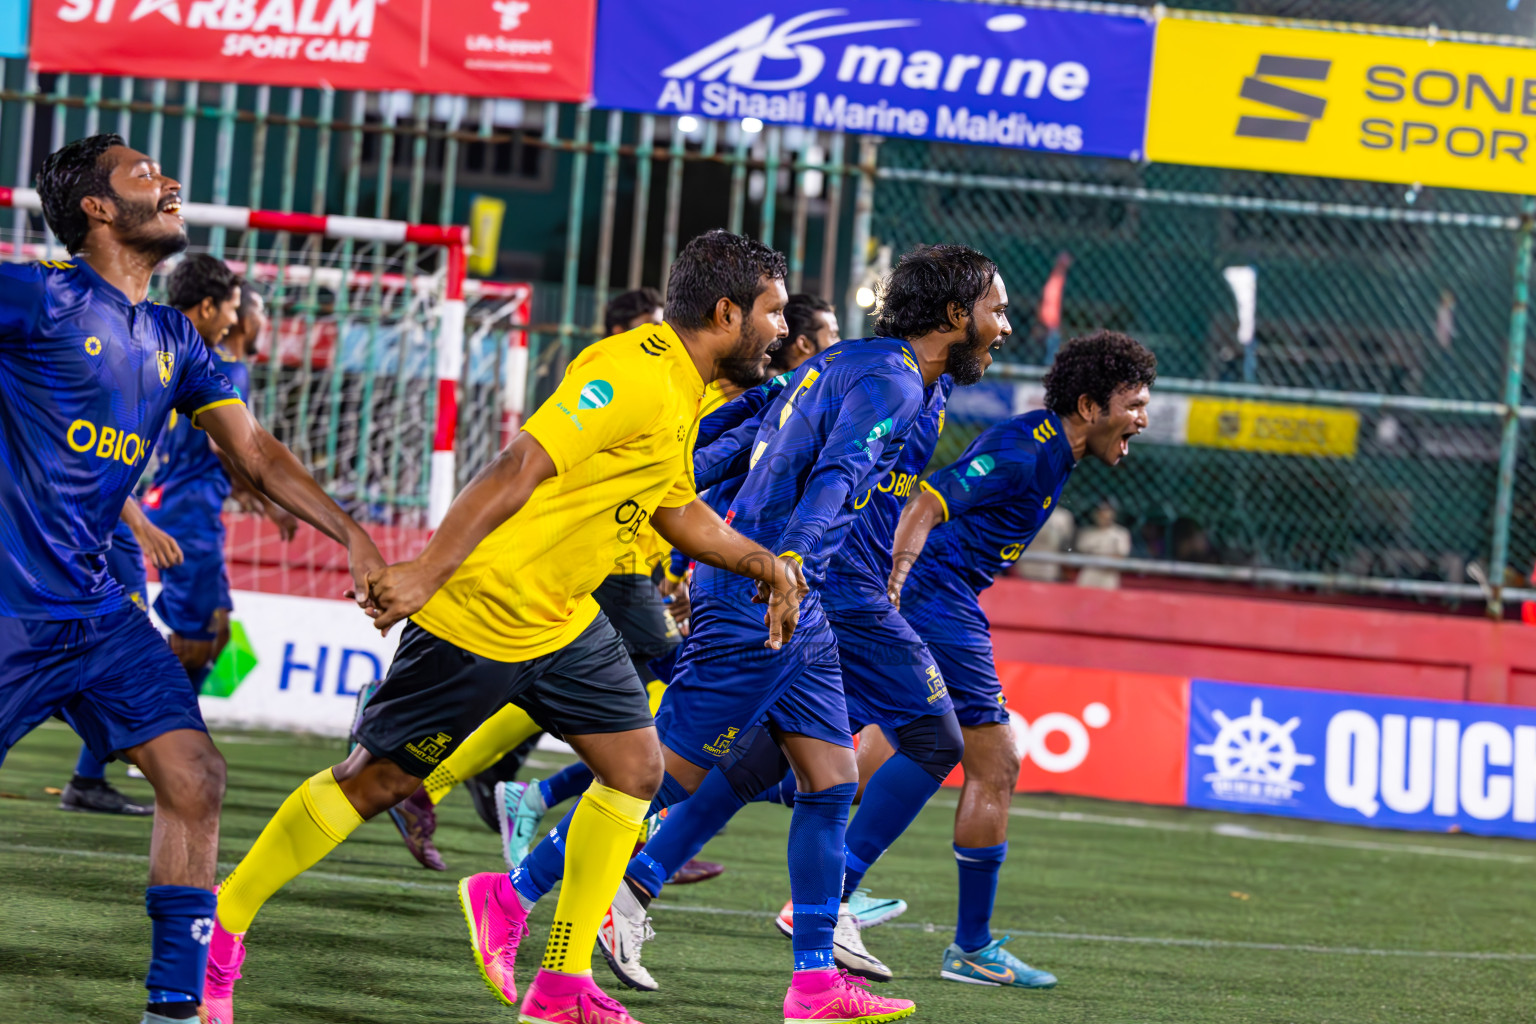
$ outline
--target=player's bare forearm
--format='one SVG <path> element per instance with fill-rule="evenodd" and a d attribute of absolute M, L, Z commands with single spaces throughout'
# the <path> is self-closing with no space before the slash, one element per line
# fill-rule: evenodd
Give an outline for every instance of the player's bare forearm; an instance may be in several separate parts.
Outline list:
<path fill-rule="evenodd" d="M 137 534 L 146 527 L 150 525 L 148 518 L 135 498 L 130 497 L 125 500 L 120 517 L 125 524 L 129 526 L 130 530 Z"/>
<path fill-rule="evenodd" d="M 697 499 L 684 506 L 658 509 L 649 522 L 663 538 L 694 560 L 772 585 L 777 571 L 775 555 L 731 528 L 705 502 Z"/>
<path fill-rule="evenodd" d="M 135 499 L 129 497 L 125 502 L 120 516 L 138 541 L 144 554 L 157 569 L 164 569 L 181 564 L 185 557 L 176 540 L 168 534 L 154 526 Z"/>
<path fill-rule="evenodd" d="M 199 417 L 199 424 L 240 473 L 249 480 L 254 489 L 349 550 L 356 571 L 361 566 L 363 574 L 384 563 L 371 539 L 354 520 L 331 499 L 288 449 L 257 424 L 243 405 L 235 404 L 208 410 Z"/>
<path fill-rule="evenodd" d="M 438 584 L 446 581 L 470 553 L 493 531 L 522 509 L 538 486 L 557 474 L 556 466 L 541 444 L 530 434 L 522 432 L 491 463 L 481 470 L 454 500 L 432 538 L 416 561 L 439 577 Z"/>
<path fill-rule="evenodd" d="M 947 518 L 946 509 L 942 500 L 930 491 L 923 490 L 904 507 L 895 532 L 893 542 L 893 567 L 888 587 L 893 602 L 899 602 L 899 593 L 912 567 L 920 555 L 933 528 Z"/>

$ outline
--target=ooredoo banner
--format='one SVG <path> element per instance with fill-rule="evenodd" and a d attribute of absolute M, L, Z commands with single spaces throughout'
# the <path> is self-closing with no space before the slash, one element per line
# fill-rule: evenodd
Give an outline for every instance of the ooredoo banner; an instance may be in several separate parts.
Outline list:
<path fill-rule="evenodd" d="M 1022 764 L 1016 791 L 1063 793 L 1143 803 L 1176 805 L 1184 803 L 1184 758 L 1189 680 L 1181 677 L 999 661 L 997 665 L 1016 751 Z M 949 783 L 958 784 L 964 777 L 959 769 Z"/>
<path fill-rule="evenodd" d="M 1191 806 L 1423 831 L 1456 831 L 1536 839 L 1536 708 L 1406 699 L 1314 690 L 1251 686 L 1196 680 L 1191 683 L 1187 802 Z"/>
<path fill-rule="evenodd" d="M 756 118 L 774 124 L 1137 159 L 1142 153 L 1154 30 L 1151 21 L 1134 16 L 920 0 L 853 0 L 834 6 L 810 0 L 604 0 L 599 11 L 594 102 L 602 107 L 712 118 Z"/>
<path fill-rule="evenodd" d="M 34 0 L 31 64 L 38 70 L 346 89 L 388 90 L 579 102 L 590 92 L 595 0 L 234 0 Z"/>

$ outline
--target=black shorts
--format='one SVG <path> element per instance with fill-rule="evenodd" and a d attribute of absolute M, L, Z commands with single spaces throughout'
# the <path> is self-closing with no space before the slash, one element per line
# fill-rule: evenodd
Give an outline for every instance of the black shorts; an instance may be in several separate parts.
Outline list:
<path fill-rule="evenodd" d="M 602 734 L 639 729 L 653 725 L 645 689 L 612 625 L 601 613 L 591 625 L 563 649 L 523 662 L 501 662 L 468 652 L 412 623 L 407 623 L 389 671 L 364 712 L 356 730 L 357 741 L 375 756 L 389 759 L 414 776 L 424 778 L 486 719 L 510 702 L 522 707 L 547 731 L 556 735 Z"/>
<path fill-rule="evenodd" d="M 649 576 L 629 573 L 612 573 L 591 594 L 618 632 L 629 655 L 642 679 L 649 681 L 656 677 L 648 663 L 667 657 L 682 639 L 676 628 L 665 613 L 665 606 L 657 587 Z"/>

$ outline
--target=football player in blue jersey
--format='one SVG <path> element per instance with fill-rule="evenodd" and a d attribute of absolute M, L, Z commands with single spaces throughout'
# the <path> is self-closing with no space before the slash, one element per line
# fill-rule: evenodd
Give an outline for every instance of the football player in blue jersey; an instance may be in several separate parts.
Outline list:
<path fill-rule="evenodd" d="M 367 534 L 329 499 L 288 450 L 255 424 L 228 379 L 217 372 L 207 347 L 181 312 L 146 301 L 155 266 L 187 246 L 179 184 L 116 135 L 97 135 L 69 144 L 46 158 L 37 179 L 45 220 L 71 255 L 66 261 L 0 266 L 0 514 L 0 703 L 0 756 L 41 722 L 58 713 L 101 758 L 119 755 L 141 768 L 157 794 L 146 909 L 153 929 L 145 1023 L 155 1024 L 196 1018 L 215 906 L 214 877 L 225 764 L 208 736 L 187 676 L 155 628 L 105 570 L 113 528 L 172 409 L 196 422 L 259 488 L 348 549 L 356 592 L 368 606 L 366 575 L 385 564 Z"/>
<path fill-rule="evenodd" d="M 237 485 L 245 504 L 270 513 L 285 538 L 291 538 L 297 525 L 293 516 L 260 497 L 202 431 L 174 411 L 159 442 L 159 464 L 152 487 L 145 497 L 145 509 L 152 523 L 176 539 L 185 556 L 181 563 L 161 571 L 161 588 L 153 609 L 170 630 L 169 644 L 199 692 L 229 636 L 229 615 L 233 605 L 224 554 L 225 530 L 221 511 Z M 208 347 L 216 371 L 227 377 L 242 399 L 250 393 L 249 371 L 243 359 L 224 345 L 230 333 L 241 326 L 245 292 L 240 281 L 221 260 L 203 253 L 185 257 L 168 276 L 167 294 L 170 304 L 184 313 Z"/>
<path fill-rule="evenodd" d="M 1006 856 L 1009 806 L 1020 768 L 994 661 L 988 621 L 977 598 L 1019 557 L 1056 506 L 1073 468 L 1087 455 L 1114 466 L 1127 456 L 1130 440 L 1147 427 L 1147 407 L 1157 368 L 1154 354 L 1124 334 L 1102 331 L 1066 343 L 1044 380 L 1046 409 L 1005 420 L 980 434 L 956 462 L 932 474 L 904 510 L 894 540 L 895 559 L 888 586 L 891 599 L 937 661 L 964 731 L 964 780 L 955 821 L 954 850 L 959 874 L 958 915 L 954 941 L 945 952 L 940 976 L 951 981 L 1032 988 L 1054 984 L 1054 977 L 1029 967 L 1003 947 L 1009 938 L 994 939 L 989 928 L 999 873 Z"/>
<path fill-rule="evenodd" d="M 977 384 L 991 360 L 990 350 L 1009 334 L 1006 291 L 992 261 L 962 246 L 935 246 L 908 252 L 886 283 L 882 321 L 908 329 L 904 335 L 843 343 L 802 365 L 769 407 L 744 454 L 751 467 L 726 516 L 737 529 L 802 564 L 811 592 L 802 604 L 801 628 L 784 650 L 764 658 L 751 648 L 747 631 L 760 619 L 735 575 L 701 567 L 694 581 L 693 628 L 657 717 L 669 775 L 690 791 L 732 786 L 713 765 L 741 763 L 739 745 L 780 749 L 800 780 L 789 837 L 795 971 L 784 1004 L 785 1020 L 820 1019 L 835 1006 L 848 1021 L 895 1020 L 915 1012 L 911 1001 L 880 997 L 838 968 L 833 937 L 844 911 L 844 839 L 857 779 L 835 636 L 819 597 L 830 566 L 870 493 L 894 470 L 916 423 L 943 398 L 940 378 L 947 373 L 960 385 Z M 559 876 L 561 824 L 514 873 L 513 884 L 525 901 L 537 900 Z M 634 896 L 638 919 L 668 873 L 644 851 L 632 861 L 620 900 Z M 700 485 L 709 479 L 703 467 L 695 465 Z M 646 975 L 619 976 L 644 985 Z"/>
<path fill-rule="evenodd" d="M 131 497 L 126 500 L 107 554 L 107 571 L 137 608 L 147 613 L 145 556 L 159 570 L 179 563 L 183 556 L 175 540 L 156 528 L 148 519 L 136 500 Z M 59 806 L 61 810 L 139 816 L 153 816 L 153 801 L 143 804 L 134 801 L 106 780 L 107 761 L 93 753 L 90 745 L 83 742 L 72 778 L 63 789 Z"/>

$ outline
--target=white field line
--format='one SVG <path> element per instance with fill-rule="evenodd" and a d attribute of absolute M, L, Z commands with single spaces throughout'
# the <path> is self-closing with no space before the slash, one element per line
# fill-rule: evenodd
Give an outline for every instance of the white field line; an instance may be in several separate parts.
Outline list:
<path fill-rule="evenodd" d="M 1482 952 L 1364 948 L 1152 936 L 1130 936 L 1014 929 L 1002 929 L 1010 934 L 1040 939 L 1076 942 L 1114 943 L 1216 950 L 1238 950 L 1340 956 L 1366 956 L 1488 961 L 1536 962 L 1536 953 L 1490 951 Z M 392 888 L 444 893 L 456 892 L 455 884 L 400 881 L 378 877 L 311 871 L 301 876 L 308 880 L 386 889 Z M 95 850 L 76 850 L 20 844 L 0 844 L 0 852 L 4 852 L 140 863 L 148 863 L 147 855 Z M 652 905 L 653 910 L 671 913 L 768 919 L 776 916 L 774 912 L 718 908 L 661 901 Z M 912 922 L 899 922 L 883 926 L 932 932 L 950 932 L 954 926 Z M 221 863 L 220 868 L 228 870 L 234 865 Z"/>

